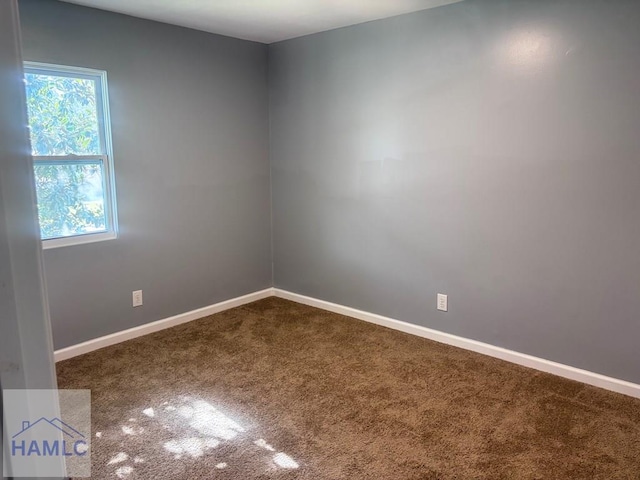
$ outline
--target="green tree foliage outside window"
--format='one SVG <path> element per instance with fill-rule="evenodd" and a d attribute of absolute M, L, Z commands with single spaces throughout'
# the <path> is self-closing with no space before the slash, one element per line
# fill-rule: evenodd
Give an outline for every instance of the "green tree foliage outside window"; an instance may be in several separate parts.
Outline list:
<path fill-rule="evenodd" d="M 95 80 L 26 72 L 25 78 L 31 142 L 35 163 L 35 174 L 41 236 L 45 239 L 105 231 L 106 226 L 103 159 L 87 159 L 82 156 L 103 154 L 100 139 Z M 64 159 L 46 158 L 50 156 L 68 156 Z"/>

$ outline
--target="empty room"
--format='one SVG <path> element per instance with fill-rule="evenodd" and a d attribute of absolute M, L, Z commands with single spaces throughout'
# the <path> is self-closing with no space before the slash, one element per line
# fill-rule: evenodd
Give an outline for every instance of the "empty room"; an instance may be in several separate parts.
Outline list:
<path fill-rule="evenodd" d="M 185 479 L 640 480 L 640 1 L 625 0 L 0 0 L 0 367 L 3 478 Z"/>

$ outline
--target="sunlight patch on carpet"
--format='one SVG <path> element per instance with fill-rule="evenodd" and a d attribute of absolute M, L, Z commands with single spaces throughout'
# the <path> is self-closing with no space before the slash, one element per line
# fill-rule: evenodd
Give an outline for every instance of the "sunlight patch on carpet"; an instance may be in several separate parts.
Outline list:
<path fill-rule="evenodd" d="M 192 461 L 208 455 L 217 455 L 212 452 L 225 442 L 249 442 L 260 450 L 246 450 L 262 457 L 267 471 L 271 469 L 296 469 L 300 466 L 292 457 L 283 452 L 279 452 L 262 437 L 255 440 L 248 436 L 248 429 L 207 401 L 187 396 L 181 396 L 172 401 L 166 401 L 158 406 L 146 406 L 137 411 L 143 413 L 139 419 L 129 418 L 127 424 L 120 426 L 122 439 L 121 447 L 126 447 L 128 437 L 141 435 L 146 432 L 152 444 L 158 441 L 154 437 L 160 440 L 156 447 L 173 456 L 174 461 Z M 113 465 L 115 476 L 119 478 L 126 478 L 134 474 L 135 467 L 146 461 L 135 452 L 129 454 L 124 451 L 116 451 L 106 465 Z M 214 467 L 219 470 L 233 468 L 233 463 L 220 458 Z M 167 433 L 163 436 L 157 437 L 159 429 Z M 99 432 L 96 436 L 101 439 L 103 433 Z"/>

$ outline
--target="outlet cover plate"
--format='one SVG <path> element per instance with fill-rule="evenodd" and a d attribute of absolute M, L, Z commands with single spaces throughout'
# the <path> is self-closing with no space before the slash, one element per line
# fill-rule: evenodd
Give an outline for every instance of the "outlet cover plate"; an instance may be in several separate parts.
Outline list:
<path fill-rule="evenodd" d="M 437 309 L 441 311 L 448 311 L 448 295 L 438 293 L 437 296 Z"/>
<path fill-rule="evenodd" d="M 143 306 L 143 301 L 142 290 L 132 291 L 132 303 L 133 307 Z"/>

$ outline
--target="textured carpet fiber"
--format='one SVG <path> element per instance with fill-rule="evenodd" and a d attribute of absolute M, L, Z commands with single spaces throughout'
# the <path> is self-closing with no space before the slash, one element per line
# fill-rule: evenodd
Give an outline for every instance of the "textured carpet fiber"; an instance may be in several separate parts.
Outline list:
<path fill-rule="evenodd" d="M 640 479 L 640 401 L 476 354 L 281 299 L 270 298 L 62 362 L 58 365 L 59 387 L 92 389 L 92 478 L 165 479 L 529 479 Z"/>

